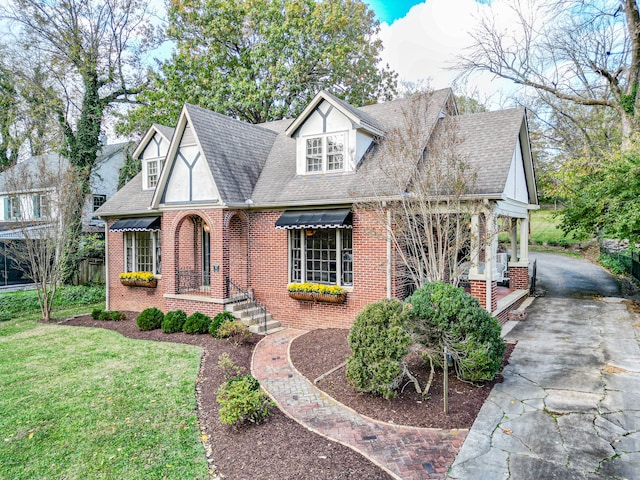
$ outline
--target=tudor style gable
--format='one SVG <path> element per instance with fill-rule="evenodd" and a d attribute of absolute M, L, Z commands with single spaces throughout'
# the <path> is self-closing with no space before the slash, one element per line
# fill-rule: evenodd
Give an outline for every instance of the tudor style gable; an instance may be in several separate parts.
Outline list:
<path fill-rule="evenodd" d="M 220 202 L 220 194 L 196 131 L 191 120 L 188 107 L 185 106 L 181 114 L 167 154 L 166 168 L 163 169 L 152 202 L 152 208 L 158 208 L 162 206 L 193 204 L 216 204 Z"/>
<path fill-rule="evenodd" d="M 155 189 L 165 162 L 167 154 L 173 133 L 173 129 L 165 126 L 154 124 L 147 132 L 133 154 L 133 158 L 141 159 L 142 183 L 142 190 L 151 190 Z"/>
<path fill-rule="evenodd" d="M 296 175 L 307 175 L 345 173 L 354 172 L 362 159 L 373 143 L 375 138 L 384 134 L 377 121 L 361 111 L 325 91 L 321 91 L 289 127 L 285 133 L 296 139 Z"/>

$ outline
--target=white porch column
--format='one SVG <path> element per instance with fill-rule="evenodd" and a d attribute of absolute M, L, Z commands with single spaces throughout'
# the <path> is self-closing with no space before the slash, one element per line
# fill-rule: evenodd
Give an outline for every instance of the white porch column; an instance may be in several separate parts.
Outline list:
<path fill-rule="evenodd" d="M 520 228 L 520 254 L 519 263 L 528 265 L 529 261 L 528 259 L 529 231 L 529 212 L 527 212 L 527 216 L 521 219 Z"/>
<path fill-rule="evenodd" d="M 511 249 L 510 262 L 518 262 L 517 247 L 517 218 L 511 218 L 510 239 L 511 245 Z"/>
<path fill-rule="evenodd" d="M 491 313 L 493 301 L 492 294 L 492 285 L 493 279 L 497 277 L 497 272 L 496 263 L 498 243 L 498 238 L 497 217 L 493 211 L 488 211 L 486 214 L 486 234 L 487 238 L 485 252 L 485 268 L 486 290 L 486 310 Z"/>
<path fill-rule="evenodd" d="M 471 216 L 471 232 L 470 259 L 471 265 L 469 275 L 477 276 L 478 274 L 479 255 L 480 249 L 479 219 L 479 214 L 476 213 Z"/>

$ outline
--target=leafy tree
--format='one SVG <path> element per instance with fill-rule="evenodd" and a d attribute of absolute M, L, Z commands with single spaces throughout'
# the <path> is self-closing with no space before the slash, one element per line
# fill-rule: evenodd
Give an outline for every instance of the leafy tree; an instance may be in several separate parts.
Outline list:
<path fill-rule="evenodd" d="M 634 138 L 629 148 L 615 148 L 597 162 L 585 157 L 572 159 L 565 164 L 562 170 L 563 186 L 569 190 L 567 204 L 563 214 L 561 226 L 565 231 L 578 234 L 595 232 L 600 236 L 615 238 L 628 239 L 634 242 L 640 241 L 640 203 L 638 199 L 640 192 L 640 141 Z"/>
<path fill-rule="evenodd" d="M 10 0 L 0 10 L 0 17 L 9 20 L 15 29 L 16 41 L 12 52 L 28 66 L 32 64 L 30 57 L 38 58 L 39 69 L 24 74 L 25 79 L 31 78 L 33 91 L 30 98 L 37 104 L 44 104 L 53 109 L 62 130 L 64 140 L 62 152 L 79 172 L 83 188 L 87 191 L 89 177 L 95 164 L 100 146 L 99 138 L 103 119 L 108 109 L 116 103 L 131 102 L 144 86 L 146 80 L 140 74 L 139 56 L 150 46 L 154 36 L 148 21 L 147 2 L 139 0 L 55 0 L 44 2 L 37 0 Z"/>
<path fill-rule="evenodd" d="M 19 98 L 14 75 L 2 65 L 0 65 L 0 171 L 4 170 L 8 167 L 17 163 L 18 157 L 18 153 L 21 141 L 15 130 L 18 111 Z"/>
<path fill-rule="evenodd" d="M 174 125 L 183 102 L 189 102 L 253 124 L 297 115 L 320 89 L 326 89 L 356 106 L 377 102 L 378 98 L 390 98 L 395 92 L 396 75 L 388 68 L 378 68 L 381 41 L 376 38 L 379 27 L 373 12 L 360 0 L 331 0 L 319 2 L 312 0 L 172 0 L 168 10 L 169 22 L 168 36 L 177 42 L 177 49 L 170 60 L 160 65 L 159 72 L 152 72 L 153 84 L 138 99 L 145 104 L 128 115 L 126 124 L 120 126 L 122 132 L 146 129 L 151 122 Z"/>

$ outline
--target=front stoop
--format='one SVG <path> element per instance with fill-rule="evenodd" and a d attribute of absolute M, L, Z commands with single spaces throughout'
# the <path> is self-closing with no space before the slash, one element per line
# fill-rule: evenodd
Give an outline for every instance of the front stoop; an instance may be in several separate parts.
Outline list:
<path fill-rule="evenodd" d="M 262 318 L 258 318 L 254 319 L 253 315 L 257 314 L 259 309 L 253 300 L 246 298 L 241 298 L 239 301 L 232 303 L 226 305 L 225 310 L 230 312 L 244 324 L 249 327 L 249 330 L 253 333 L 261 335 L 269 335 L 275 333 L 284 329 L 281 325 L 280 321 L 274 319 L 270 313 L 266 313 L 266 330 Z"/>

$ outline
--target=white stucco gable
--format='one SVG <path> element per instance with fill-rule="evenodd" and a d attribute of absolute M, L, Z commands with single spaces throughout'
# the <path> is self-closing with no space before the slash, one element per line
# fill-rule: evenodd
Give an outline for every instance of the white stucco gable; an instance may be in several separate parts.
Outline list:
<path fill-rule="evenodd" d="M 196 203 L 201 204 L 218 204 L 220 200 L 220 195 L 212 173 L 197 135 L 193 128 L 187 109 L 183 108 L 176 130 L 168 150 L 166 164 L 163 170 L 155 193 L 152 202 L 151 208 L 179 206 Z"/>
<path fill-rule="evenodd" d="M 376 136 L 381 136 L 385 133 L 372 121 L 368 119 L 360 112 L 327 92 L 321 91 L 316 96 L 300 115 L 295 119 L 286 131 L 287 135 L 296 138 L 296 174 L 301 175 L 345 173 L 353 172 L 371 146 Z M 314 163 L 314 155 L 317 159 Z"/>
<path fill-rule="evenodd" d="M 503 193 L 503 198 L 508 199 L 527 204 L 529 199 L 527 183 L 525 173 L 520 139 L 518 139 L 509 170 Z"/>

